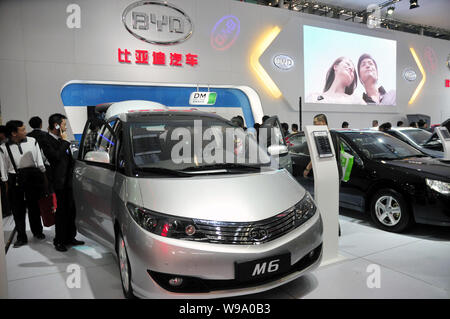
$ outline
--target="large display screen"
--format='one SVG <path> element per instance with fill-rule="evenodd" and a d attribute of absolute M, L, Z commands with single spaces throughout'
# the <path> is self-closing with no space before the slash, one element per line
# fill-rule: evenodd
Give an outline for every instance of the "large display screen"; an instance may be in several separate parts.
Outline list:
<path fill-rule="evenodd" d="M 304 25 L 304 78 L 306 103 L 347 104 L 372 105 L 396 105 L 396 41 L 315 27 Z"/>

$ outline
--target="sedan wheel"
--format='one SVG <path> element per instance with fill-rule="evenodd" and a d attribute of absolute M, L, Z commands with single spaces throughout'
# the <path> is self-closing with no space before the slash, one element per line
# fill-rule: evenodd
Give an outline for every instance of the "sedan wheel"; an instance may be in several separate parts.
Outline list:
<path fill-rule="evenodd" d="M 401 209 L 399 204 L 397 200 L 392 196 L 381 196 L 377 201 L 375 205 L 376 215 L 379 221 L 386 226 L 391 227 L 397 225 L 401 219 Z"/>
<path fill-rule="evenodd" d="M 402 194 L 392 189 L 382 189 L 375 193 L 372 197 L 370 209 L 372 219 L 377 226 L 378 227 L 384 230 L 394 232 L 401 232 L 407 229 L 413 222 L 413 218 L 409 207 Z"/>
<path fill-rule="evenodd" d="M 117 240 L 117 253 L 119 261 L 119 265 L 123 291 L 126 298 L 135 298 L 132 290 L 131 281 L 131 275 L 130 264 L 128 259 L 128 255 L 127 255 L 125 242 L 121 234 L 119 232 Z"/>

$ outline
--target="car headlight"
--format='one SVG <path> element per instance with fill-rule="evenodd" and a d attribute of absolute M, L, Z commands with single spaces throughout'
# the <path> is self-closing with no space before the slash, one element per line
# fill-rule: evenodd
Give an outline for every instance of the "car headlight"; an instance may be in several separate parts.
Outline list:
<path fill-rule="evenodd" d="M 426 182 L 426 184 L 432 189 L 442 194 L 449 195 L 450 193 L 450 183 L 445 182 L 436 180 L 428 179 L 427 177 Z"/>
<path fill-rule="evenodd" d="M 307 191 L 306 193 L 302 200 L 296 204 L 293 208 L 295 211 L 296 219 L 296 223 L 300 223 L 301 224 L 303 223 L 312 217 L 315 213 L 317 209 L 317 208 L 311 196 Z"/>
<path fill-rule="evenodd" d="M 127 203 L 127 207 L 132 217 L 141 227 L 150 232 L 164 237 L 188 240 L 199 241 L 206 240 L 206 236 L 200 231 L 198 229 L 192 219 L 176 217 L 162 214 L 143 208 L 131 203 Z"/>

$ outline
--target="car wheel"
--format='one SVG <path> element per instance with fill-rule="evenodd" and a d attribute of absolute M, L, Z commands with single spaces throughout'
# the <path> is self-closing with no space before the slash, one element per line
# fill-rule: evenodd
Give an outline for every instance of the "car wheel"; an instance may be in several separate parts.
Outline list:
<path fill-rule="evenodd" d="M 390 232 L 403 232 L 414 222 L 409 208 L 403 196 L 398 192 L 392 189 L 382 189 L 374 194 L 371 201 L 371 217 L 377 227 Z"/>
<path fill-rule="evenodd" d="M 118 258 L 120 275 L 121 279 L 124 296 L 128 299 L 133 299 L 135 298 L 131 284 L 131 270 L 127 252 L 125 242 L 122 235 L 119 230 L 117 235 L 116 246 L 117 244 L 116 250 Z"/>

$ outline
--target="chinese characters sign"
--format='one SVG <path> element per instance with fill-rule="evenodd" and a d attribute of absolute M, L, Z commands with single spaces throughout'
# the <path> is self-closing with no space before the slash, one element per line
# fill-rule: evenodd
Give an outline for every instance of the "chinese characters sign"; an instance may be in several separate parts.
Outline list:
<path fill-rule="evenodd" d="M 117 54 L 119 63 L 125 63 L 130 64 L 134 62 L 136 64 L 159 65 L 165 65 L 181 67 L 183 66 L 183 64 L 193 67 L 198 64 L 198 55 L 189 53 L 187 54 L 174 53 L 172 52 L 168 54 L 164 52 L 151 51 L 145 50 L 136 50 L 133 52 L 127 49 L 118 48 Z"/>

